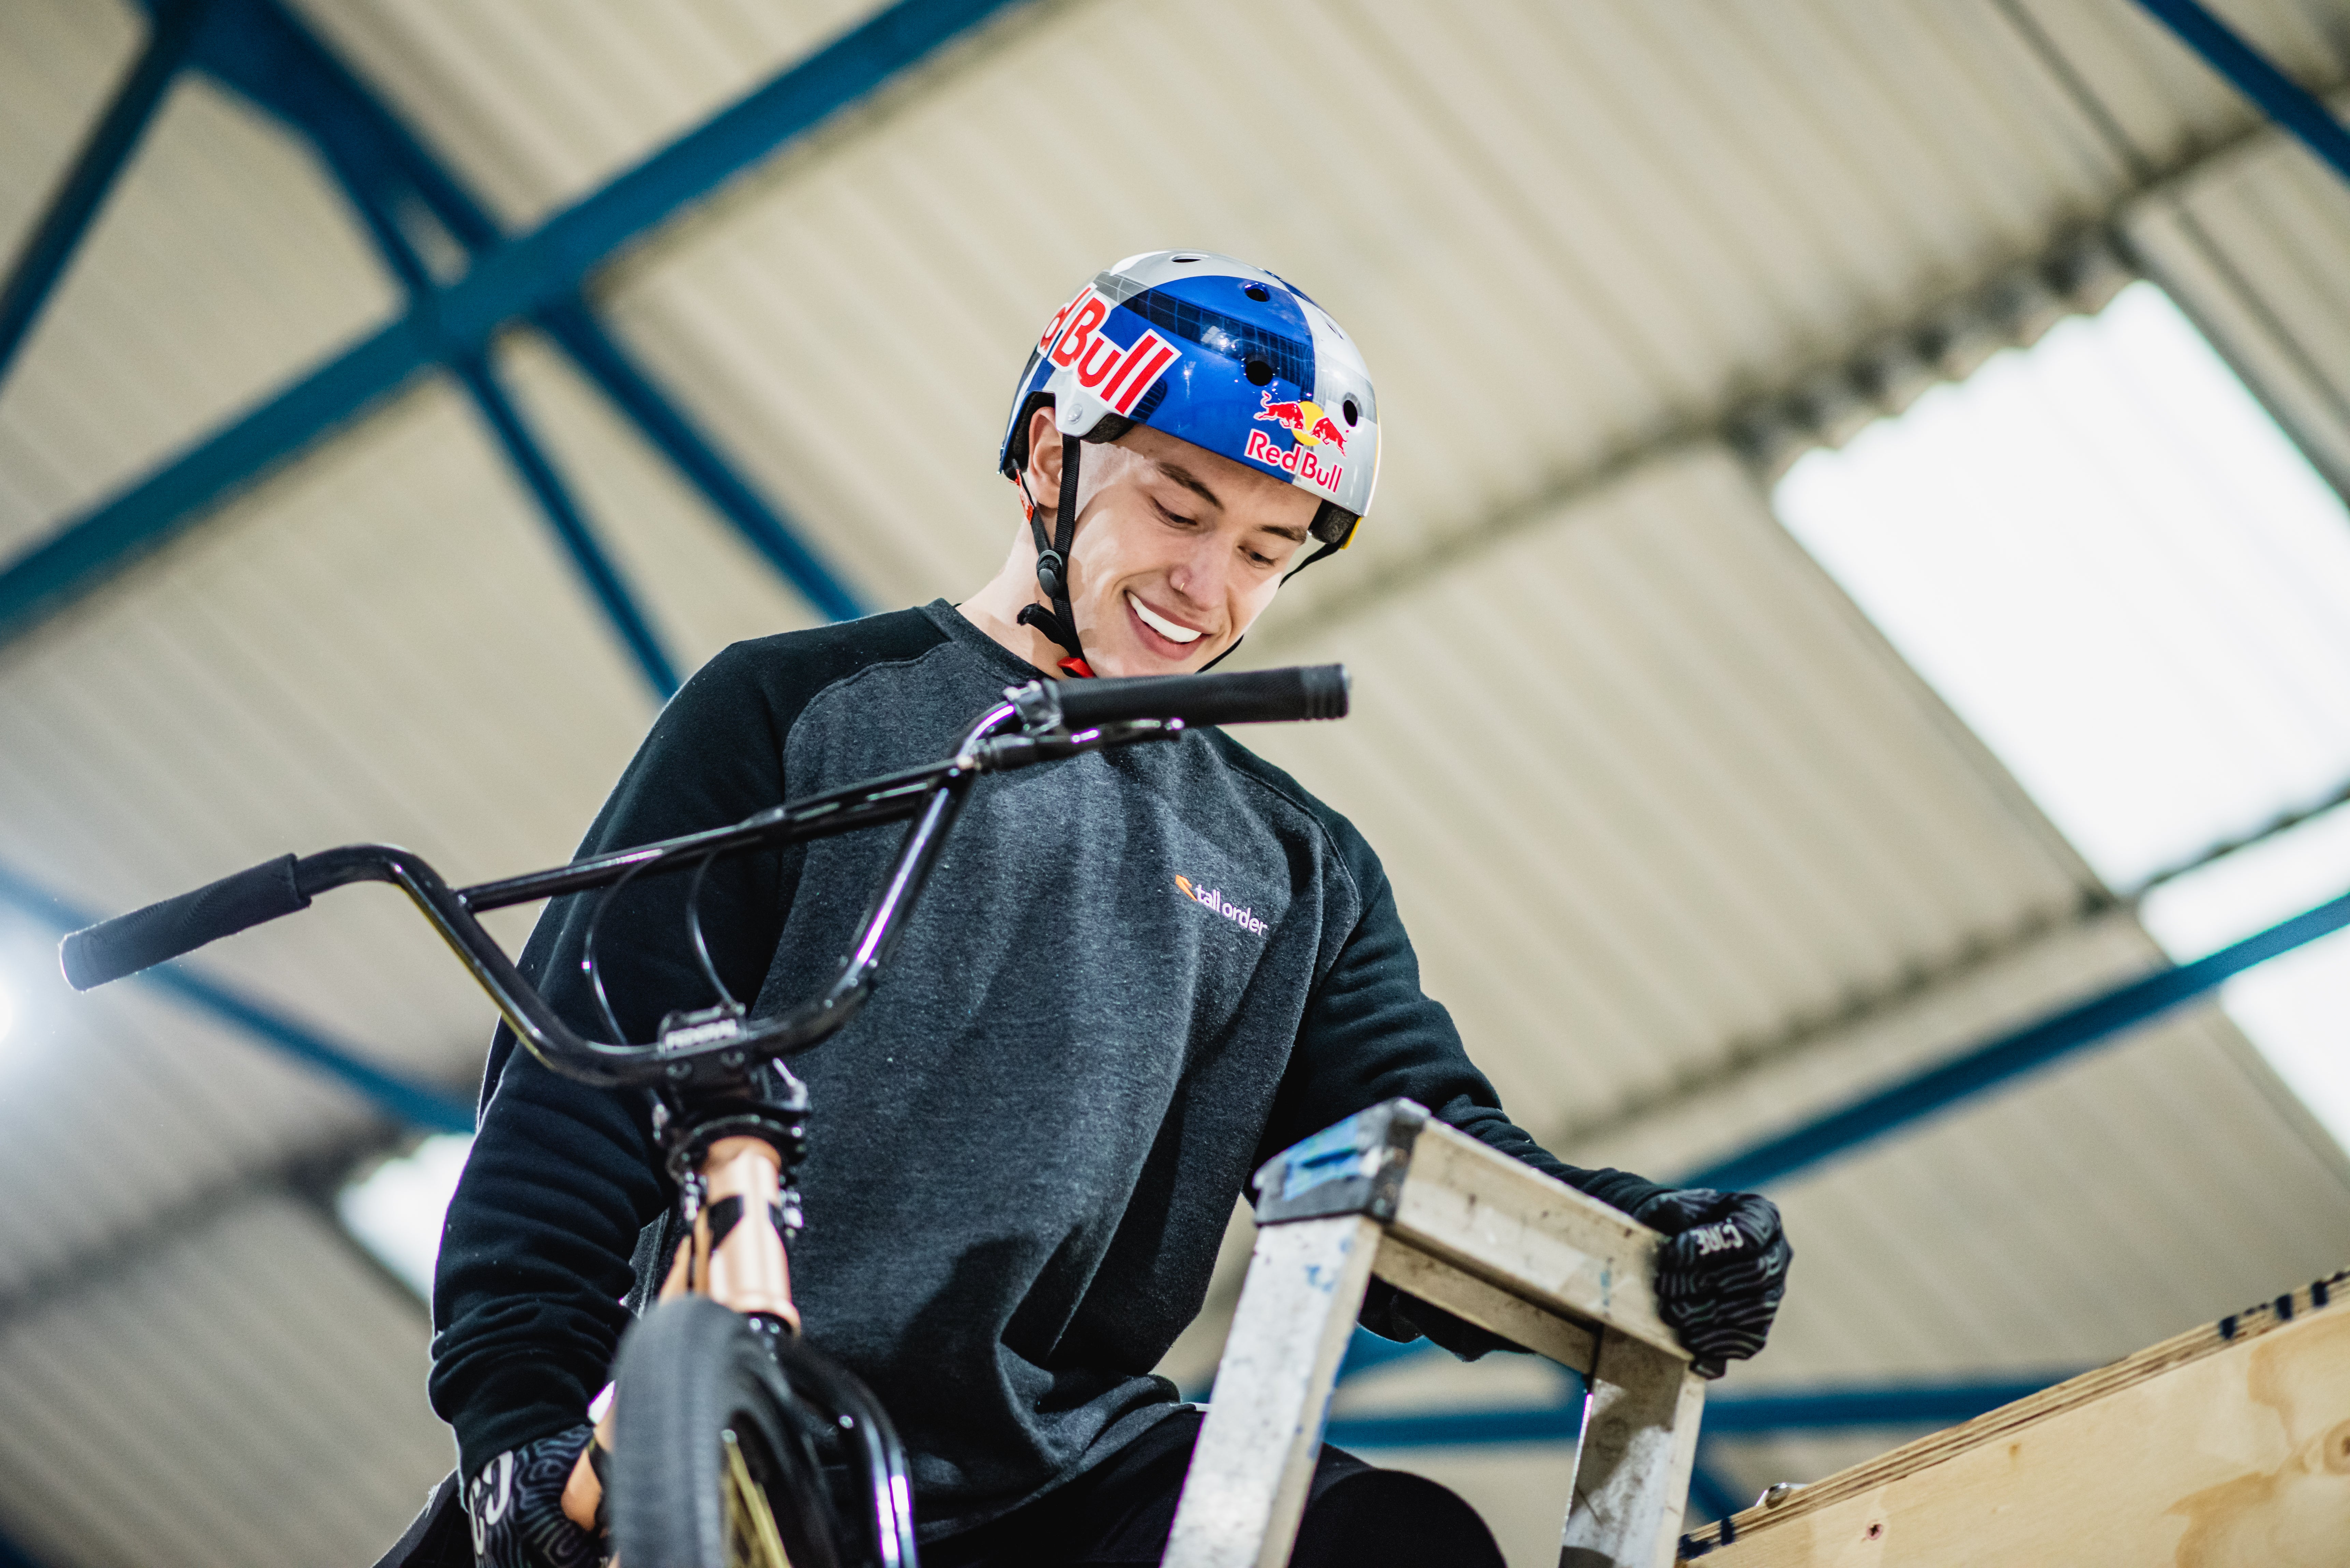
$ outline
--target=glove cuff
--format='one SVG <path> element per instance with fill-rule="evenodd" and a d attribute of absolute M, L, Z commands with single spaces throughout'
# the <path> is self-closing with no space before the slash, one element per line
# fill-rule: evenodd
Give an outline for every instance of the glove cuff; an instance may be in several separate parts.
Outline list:
<path fill-rule="evenodd" d="M 1638 1210 L 1654 1198 L 1674 1190 L 1633 1173 L 1610 1168 L 1579 1172 L 1570 1184 L 1586 1194 L 1635 1219 L 1638 1219 Z"/>
<path fill-rule="evenodd" d="M 471 1522 L 475 1556 L 482 1568 L 595 1568 L 604 1555 L 597 1540 L 563 1512 L 560 1499 L 581 1453 L 592 1439 L 593 1427 L 584 1423 L 497 1456 L 467 1486 L 463 1500 Z"/>

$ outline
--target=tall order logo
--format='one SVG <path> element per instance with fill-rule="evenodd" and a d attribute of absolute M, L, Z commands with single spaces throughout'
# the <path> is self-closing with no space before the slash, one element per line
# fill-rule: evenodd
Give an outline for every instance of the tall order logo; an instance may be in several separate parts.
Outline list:
<path fill-rule="evenodd" d="M 1122 348 L 1100 330 L 1113 307 L 1111 302 L 1089 285 L 1055 315 L 1038 341 L 1038 348 L 1055 365 L 1073 370 L 1081 388 L 1100 397 L 1113 412 L 1126 416 L 1178 357 L 1178 349 L 1149 328 L 1131 346 Z"/>
<path fill-rule="evenodd" d="M 1174 877 L 1176 887 L 1184 897 L 1241 927 L 1253 934 L 1261 935 L 1267 929 L 1267 921 L 1253 916 L 1250 908 L 1234 906 L 1217 890 L 1196 887 L 1185 877 L 1179 875 Z"/>

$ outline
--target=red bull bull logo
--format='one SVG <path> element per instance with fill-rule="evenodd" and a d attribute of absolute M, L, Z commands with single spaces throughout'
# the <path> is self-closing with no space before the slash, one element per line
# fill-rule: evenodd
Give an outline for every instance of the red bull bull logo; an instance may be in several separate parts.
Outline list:
<path fill-rule="evenodd" d="M 1254 420 L 1273 423 L 1293 435 L 1296 443 L 1284 449 L 1274 446 L 1265 432 L 1251 431 L 1246 446 L 1247 457 L 1272 465 L 1321 488 L 1336 491 L 1343 471 L 1341 465 L 1311 450 L 1327 442 L 1341 455 L 1346 452 L 1347 439 L 1337 423 L 1309 400 L 1274 401 L 1269 390 L 1261 394 L 1261 410 Z"/>
<path fill-rule="evenodd" d="M 1310 421 L 1319 414 L 1317 406 L 1308 401 L 1290 401 L 1274 402 L 1269 392 L 1261 393 L 1261 412 L 1254 417 L 1257 421 L 1274 422 L 1302 439 L 1308 430 Z"/>
<path fill-rule="evenodd" d="M 1080 386 L 1100 397 L 1115 413 L 1127 416 L 1180 356 L 1175 347 L 1149 328 L 1132 345 L 1122 348 L 1100 331 L 1114 305 L 1089 285 L 1058 312 L 1039 338 L 1038 348 L 1056 366 L 1073 370 Z"/>
<path fill-rule="evenodd" d="M 1342 454 L 1347 451 L 1347 438 L 1341 427 L 1311 400 L 1274 401 L 1269 391 L 1261 394 L 1261 411 L 1255 417 L 1256 421 L 1273 422 L 1292 433 L 1300 444 L 1310 447 L 1328 441 Z"/>

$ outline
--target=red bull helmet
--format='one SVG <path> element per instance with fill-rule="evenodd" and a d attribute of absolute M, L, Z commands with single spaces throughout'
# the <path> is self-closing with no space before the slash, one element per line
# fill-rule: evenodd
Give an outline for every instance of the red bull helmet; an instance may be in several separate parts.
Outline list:
<path fill-rule="evenodd" d="M 1198 251 L 1162 251 L 1128 258 L 1098 275 L 1055 315 L 1035 345 L 1016 387 L 999 460 L 1000 471 L 1024 488 L 1028 421 L 1039 401 L 1051 400 L 1058 431 L 1087 441 L 1111 441 L 1140 423 L 1303 488 L 1321 500 L 1311 531 L 1318 545 L 1291 574 L 1349 545 L 1375 489 L 1379 459 L 1377 403 L 1367 369 L 1352 341 L 1320 306 L 1277 276 L 1226 256 Z M 1071 652 L 1069 663 L 1083 665 L 1063 574 L 1074 531 L 1078 446 L 1064 460 L 1055 540 L 1048 541 L 1031 504 L 1040 582 L 1055 608 L 1032 607 L 1021 617 Z"/>

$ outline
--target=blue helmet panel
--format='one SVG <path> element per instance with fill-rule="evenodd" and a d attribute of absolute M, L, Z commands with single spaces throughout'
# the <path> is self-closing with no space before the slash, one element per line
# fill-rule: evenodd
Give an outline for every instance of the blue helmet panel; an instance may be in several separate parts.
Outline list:
<path fill-rule="evenodd" d="M 1376 404 L 1367 370 L 1352 343 L 1320 307 L 1270 273 L 1206 253 L 1166 252 L 1134 257 L 1098 275 L 1048 323 L 1021 376 L 999 459 L 1010 474 L 1019 416 L 1038 391 L 1054 394 L 1057 428 L 1082 436 L 1109 414 L 1125 418 L 1303 487 L 1356 517 L 1367 509 L 1378 460 Z"/>

